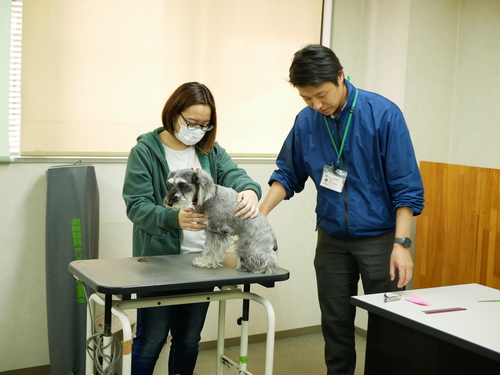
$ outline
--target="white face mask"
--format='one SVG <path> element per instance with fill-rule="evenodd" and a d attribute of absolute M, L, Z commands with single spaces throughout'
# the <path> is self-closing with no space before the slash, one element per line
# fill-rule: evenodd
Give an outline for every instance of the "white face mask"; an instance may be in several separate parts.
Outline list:
<path fill-rule="evenodd" d="M 185 126 L 181 124 L 179 120 L 178 121 L 180 126 L 179 131 L 180 132 L 175 132 L 175 135 L 177 139 L 187 146 L 195 145 L 196 144 L 204 137 L 205 133 L 204 131 L 200 129 L 190 130 Z"/>

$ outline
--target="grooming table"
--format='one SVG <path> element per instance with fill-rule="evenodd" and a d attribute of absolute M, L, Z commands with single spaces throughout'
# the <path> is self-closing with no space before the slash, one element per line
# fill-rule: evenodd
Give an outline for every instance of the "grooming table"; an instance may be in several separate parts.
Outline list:
<path fill-rule="evenodd" d="M 272 375 L 273 369 L 275 322 L 274 310 L 269 300 L 250 292 L 250 284 L 259 284 L 265 287 L 274 287 L 275 282 L 288 280 L 290 272 L 279 267 L 273 275 L 259 274 L 237 271 L 234 264 L 234 253 L 226 253 L 227 259 L 222 267 L 215 269 L 196 268 L 190 263 L 198 254 L 158 256 L 147 257 L 145 262 L 139 262 L 137 257 L 109 259 L 95 259 L 74 261 L 70 263 L 69 270 L 75 277 L 96 292 L 104 294 L 104 299 L 93 293 L 89 300 L 89 310 L 87 320 L 87 337 L 91 336 L 94 329 L 90 316 L 94 316 L 95 304 L 104 305 L 104 343 L 112 340 L 111 326 L 112 314 L 120 320 L 123 330 L 123 347 L 122 369 L 124 375 L 130 374 L 131 365 L 132 332 L 129 320 L 122 310 L 204 302 L 219 301 L 219 308 L 216 375 L 222 375 L 223 366 L 233 369 L 236 373 L 252 375 L 246 369 L 246 361 L 248 345 L 248 313 L 250 300 L 260 303 L 266 310 L 268 322 L 266 349 L 265 375 Z M 241 319 L 241 340 L 239 365 L 224 355 L 226 300 L 243 299 L 243 315 Z M 131 295 L 137 293 L 142 294 L 186 290 L 215 287 L 221 289 L 205 293 L 196 293 L 136 299 L 131 299 Z M 87 354 L 86 374 L 93 374 L 94 366 L 92 359 Z M 244 285 L 243 291 L 236 285 Z M 120 300 L 113 299 L 113 296 L 119 296 Z M 233 265 L 229 260 L 233 256 Z"/>

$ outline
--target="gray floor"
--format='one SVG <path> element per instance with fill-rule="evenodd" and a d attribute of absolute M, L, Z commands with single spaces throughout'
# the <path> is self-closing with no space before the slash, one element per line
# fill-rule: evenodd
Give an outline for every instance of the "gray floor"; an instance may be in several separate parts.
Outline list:
<path fill-rule="evenodd" d="M 313 334 L 283 339 L 275 341 L 274 371 L 272 375 L 322 375 L 326 374 L 326 368 L 324 364 L 323 350 L 324 342 L 321 334 Z M 265 348 L 265 343 L 249 344 L 247 370 L 255 375 L 264 374 Z M 214 374 L 216 366 L 216 350 L 207 350 L 200 353 L 194 375 L 201 375 Z M 364 359 L 366 343 L 366 339 L 356 335 L 356 348 L 358 357 L 355 375 L 362 375 L 364 370 Z M 225 355 L 235 362 L 238 362 L 239 354 L 239 346 L 235 346 L 225 348 Z M 224 368 L 223 374 L 235 374 L 229 369 Z"/>

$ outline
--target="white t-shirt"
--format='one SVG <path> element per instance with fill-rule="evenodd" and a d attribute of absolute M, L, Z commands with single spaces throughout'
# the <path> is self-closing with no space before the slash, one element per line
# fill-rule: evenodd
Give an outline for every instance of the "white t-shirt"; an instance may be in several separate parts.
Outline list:
<path fill-rule="evenodd" d="M 197 156 L 194 146 L 190 146 L 186 149 L 181 151 L 174 150 L 164 146 L 167 161 L 172 172 L 180 169 L 191 168 L 198 169 L 202 167 Z M 194 231 L 182 230 L 181 236 L 181 254 L 183 254 L 203 251 L 205 242 L 206 234 L 204 230 L 200 231 Z"/>

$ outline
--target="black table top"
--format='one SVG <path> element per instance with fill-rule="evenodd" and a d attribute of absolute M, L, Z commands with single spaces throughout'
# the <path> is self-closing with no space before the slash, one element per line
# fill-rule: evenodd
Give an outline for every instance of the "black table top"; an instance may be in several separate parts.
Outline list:
<path fill-rule="evenodd" d="M 124 295 L 136 293 L 149 293 L 184 290 L 245 284 L 260 284 L 266 287 L 273 287 L 275 282 L 289 280 L 289 271 L 278 267 L 275 274 L 269 275 L 237 271 L 231 259 L 235 254 L 227 253 L 227 258 L 222 267 L 214 269 L 194 267 L 191 262 L 198 254 L 155 256 L 147 257 L 145 262 L 139 262 L 137 257 L 105 259 L 93 259 L 72 261 L 69 265 L 69 271 L 88 286 L 97 292 L 115 295 Z"/>

